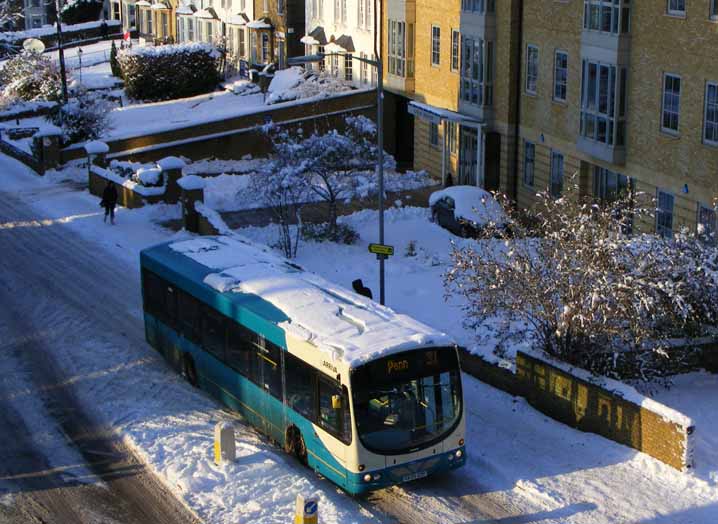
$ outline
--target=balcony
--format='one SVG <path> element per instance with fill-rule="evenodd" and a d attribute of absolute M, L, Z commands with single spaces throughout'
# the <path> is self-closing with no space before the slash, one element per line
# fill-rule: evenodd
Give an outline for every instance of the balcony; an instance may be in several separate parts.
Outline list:
<path fill-rule="evenodd" d="M 625 66 L 629 64 L 630 56 L 631 35 L 627 33 L 620 34 L 583 29 L 581 39 L 581 55 L 583 59 L 612 64 L 620 66 Z"/>
<path fill-rule="evenodd" d="M 625 165 L 626 159 L 626 150 L 625 146 L 619 146 L 611 145 L 580 136 L 577 142 L 576 146 L 578 150 L 594 158 L 614 165 L 621 166 Z"/>

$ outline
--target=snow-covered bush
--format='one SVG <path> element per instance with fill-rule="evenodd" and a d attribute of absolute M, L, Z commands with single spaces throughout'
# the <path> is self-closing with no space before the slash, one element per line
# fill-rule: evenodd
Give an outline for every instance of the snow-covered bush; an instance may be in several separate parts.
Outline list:
<path fill-rule="evenodd" d="M 630 235 L 632 221 L 651 216 L 656 204 L 640 205 L 641 196 L 625 195 L 612 204 L 602 204 L 572 196 L 556 199 L 543 192 L 531 231 L 506 207 L 510 222 L 509 233 L 498 230 L 490 233 L 503 236 L 503 240 L 486 240 L 464 247 L 453 247 L 453 267 L 444 275 L 447 293 L 465 298 L 465 318 L 468 325 L 478 330 L 496 323 L 495 318 L 505 318 L 503 337 L 530 337 L 537 349 L 595 373 L 618 378 L 636 378 L 646 380 L 669 374 L 687 353 L 674 350 L 677 338 L 686 347 L 692 339 L 711 333 L 718 325 L 718 251 L 695 236 L 683 233 L 667 239 L 650 234 Z M 511 320 L 528 326 L 525 332 L 518 332 Z"/>
<path fill-rule="evenodd" d="M 336 77 L 327 72 L 321 72 L 305 71 L 298 67 L 293 67 L 288 69 L 277 71 L 268 88 L 267 104 L 272 104 L 301 99 L 317 97 L 329 97 L 338 93 L 347 92 L 355 89 L 351 83 Z"/>
<path fill-rule="evenodd" d="M 327 204 L 328 237 L 335 237 L 337 226 L 337 202 L 345 200 L 350 200 L 360 195 L 368 171 L 370 177 L 377 164 L 376 125 L 365 116 L 347 117 L 345 132 L 332 130 L 324 134 L 314 134 L 305 138 L 301 131 L 292 133 L 273 127 L 269 130 L 274 156 L 284 169 L 293 171 L 305 196 L 305 201 L 320 199 Z M 394 164 L 393 159 L 387 154 L 385 166 L 390 169 Z"/>
<path fill-rule="evenodd" d="M 103 0 L 67 0 L 61 9 L 63 24 L 77 24 L 99 20 L 103 5 Z"/>
<path fill-rule="evenodd" d="M 36 53 L 23 51 L 6 61 L 0 70 L 0 86 L 5 100 L 23 100 L 27 101 L 44 100 L 59 100 L 61 95 L 61 79 L 59 71 L 53 62 L 47 57 Z"/>
<path fill-rule="evenodd" d="M 64 106 L 59 106 L 52 116 L 53 123 L 63 129 L 65 140 L 70 143 L 97 139 L 105 132 L 109 130 L 109 103 L 96 93 L 81 91 Z"/>
<path fill-rule="evenodd" d="M 219 82 L 218 70 L 220 54 L 214 46 L 202 43 L 190 43 L 152 47 L 136 47 L 120 51 L 118 57 L 126 92 L 130 97 L 140 100 L 164 100 L 189 97 L 212 91 Z"/>
<path fill-rule="evenodd" d="M 316 224 L 306 223 L 302 225 L 302 239 L 311 241 L 322 242 L 328 241 L 350 245 L 355 244 L 360 238 L 359 233 L 348 224 L 339 224 L 333 229 L 326 224 Z"/>
<path fill-rule="evenodd" d="M 162 169 L 155 166 L 151 167 L 145 167 L 138 169 L 132 179 L 144 186 L 151 187 L 157 187 L 162 185 L 163 183 Z"/>

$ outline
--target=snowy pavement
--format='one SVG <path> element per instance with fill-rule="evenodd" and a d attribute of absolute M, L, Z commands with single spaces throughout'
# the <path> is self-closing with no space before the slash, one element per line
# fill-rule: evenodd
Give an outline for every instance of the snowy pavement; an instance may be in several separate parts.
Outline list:
<path fill-rule="evenodd" d="M 287 522 L 296 490 L 321 493 L 322 523 L 377 522 L 388 520 L 379 511 L 346 496 L 295 463 L 244 426 L 238 424 L 240 461 L 223 469 L 212 465 L 210 448 L 212 423 L 232 417 L 202 393 L 188 387 L 144 344 L 140 320 L 137 252 L 143 247 L 171 238 L 171 234 L 148 222 L 177 216 L 177 209 L 160 206 L 131 211 L 120 209 L 116 227 L 102 225 L 97 199 L 57 184 L 57 180 L 36 179 L 12 160 L 2 157 L 3 189 L 34 205 L 37 217 L 0 225 L 0 230 L 58 225 L 65 234 L 76 236 L 68 251 L 77 251 L 76 259 L 64 254 L 59 261 L 75 279 L 83 269 L 71 267 L 93 257 L 103 261 L 96 278 L 109 282 L 108 305 L 77 288 L 78 299 L 97 307 L 91 318 L 112 317 L 126 336 L 92 331 L 76 344 L 62 344 L 55 348 L 60 364 L 73 380 L 79 395 L 126 438 L 175 493 L 209 522 Z M 451 474 L 376 493 L 370 500 L 381 509 L 407 523 L 607 523 L 706 524 L 718 521 L 718 488 L 712 472 L 718 470 L 714 455 L 701 450 L 698 475 L 683 474 L 645 455 L 592 434 L 581 433 L 556 422 L 519 400 L 466 376 L 468 466 Z M 387 242 L 396 246 L 397 255 L 388 262 L 387 304 L 470 344 L 472 336 L 462 329 L 458 304 L 445 304 L 440 276 L 448 259 L 449 233 L 427 222 L 427 210 L 408 208 L 387 213 Z M 362 212 L 346 218 L 363 236 L 358 245 L 303 244 L 297 262 L 344 286 L 359 277 L 376 292 L 378 266 L 365 245 L 375 237 L 376 212 Z M 688 409 L 697 395 L 717 393 L 715 376 L 699 375 L 690 379 L 683 402 Z M 242 231 L 253 240 L 272 243 L 275 232 L 268 227 Z M 679 385 L 658 399 L 668 403 L 680 400 Z M 715 423 L 715 409 L 696 418 L 699 435 L 702 421 Z M 417 257 L 403 257 L 409 240 L 417 241 Z M 708 432 L 702 434 L 705 448 L 718 448 Z"/>

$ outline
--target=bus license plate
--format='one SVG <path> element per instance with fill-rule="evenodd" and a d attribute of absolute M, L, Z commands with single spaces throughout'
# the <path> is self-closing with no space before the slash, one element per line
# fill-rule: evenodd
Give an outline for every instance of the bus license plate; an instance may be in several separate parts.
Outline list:
<path fill-rule="evenodd" d="M 421 471 L 416 473 L 404 476 L 402 479 L 402 482 L 407 482 L 427 477 L 428 473 L 427 471 Z"/>

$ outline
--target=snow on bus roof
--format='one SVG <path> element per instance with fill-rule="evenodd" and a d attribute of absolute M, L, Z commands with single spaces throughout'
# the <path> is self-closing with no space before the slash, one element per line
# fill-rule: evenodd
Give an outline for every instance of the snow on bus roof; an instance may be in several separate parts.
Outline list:
<path fill-rule="evenodd" d="M 171 249 L 212 270 L 204 279 L 204 283 L 221 293 L 236 292 L 254 294 L 269 302 L 284 313 L 290 320 L 279 324 L 284 330 L 330 354 L 335 359 L 343 360 L 352 368 L 371 360 L 410 349 L 431 346 L 453 346 L 454 342 L 445 334 L 330 282 L 240 237 L 218 236 L 175 242 L 168 245 Z"/>

